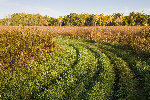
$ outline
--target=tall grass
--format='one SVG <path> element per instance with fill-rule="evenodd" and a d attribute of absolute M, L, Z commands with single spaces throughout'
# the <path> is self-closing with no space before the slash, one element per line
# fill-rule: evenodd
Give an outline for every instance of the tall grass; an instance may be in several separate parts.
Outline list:
<path fill-rule="evenodd" d="M 18 67 L 22 67 L 26 64 L 30 62 L 30 63 L 36 60 L 40 59 L 48 53 L 50 53 L 52 50 L 54 46 L 54 42 L 52 40 L 52 36 L 48 34 L 46 34 L 39 30 L 33 28 L 25 29 L 23 27 L 15 28 L 3 27 L 5 28 L 0 28 L 0 69 L 6 68 L 7 69 Z"/>
<path fill-rule="evenodd" d="M 33 26 L 29 27 L 29 26 L 25 27 L 24 26 L 24 30 L 32 29 L 39 30 L 47 34 L 52 34 L 55 36 L 60 35 L 72 37 L 77 38 L 81 38 L 93 40 L 95 41 L 117 43 L 122 45 L 128 48 L 130 48 L 134 49 L 136 53 L 143 52 L 150 53 L 150 31 L 150 27 L 134 26 L 100 26 L 95 27 L 91 26 L 92 27 L 72 27 L 66 26 L 62 27 L 56 26 L 46 27 L 36 26 L 38 27 Z M 19 27 L 9 27 L 5 26 L 7 27 L 0 27 L 0 30 L 4 29 L 11 30 L 17 30 L 21 28 Z"/>

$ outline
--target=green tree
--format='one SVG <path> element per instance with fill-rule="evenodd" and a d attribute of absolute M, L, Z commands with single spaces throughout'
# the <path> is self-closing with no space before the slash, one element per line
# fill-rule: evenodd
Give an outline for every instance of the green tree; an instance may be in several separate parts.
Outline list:
<path fill-rule="evenodd" d="M 59 16 L 59 18 L 57 18 L 58 24 L 60 26 L 62 26 L 63 19 L 62 16 Z"/>
<path fill-rule="evenodd" d="M 93 25 L 96 26 L 97 26 L 97 24 L 99 20 L 100 15 L 97 14 L 93 16 Z"/>
<path fill-rule="evenodd" d="M 124 26 L 128 26 L 129 25 L 128 21 L 129 23 L 129 16 L 125 16 L 124 19 L 123 24 Z"/>
<path fill-rule="evenodd" d="M 147 14 L 137 12 L 135 15 L 136 16 L 136 20 L 135 21 L 136 25 L 147 25 L 148 23 L 148 15 L 145 15 Z"/>
<path fill-rule="evenodd" d="M 15 13 L 10 16 L 7 17 L 0 20 L 0 25 L 4 25 L 9 26 L 9 25 L 14 26 L 48 26 L 46 25 L 53 26 L 110 26 L 114 25 L 117 26 L 121 26 L 125 25 L 126 26 L 131 25 L 129 26 L 140 25 L 150 25 L 150 15 L 148 15 L 144 13 L 136 12 L 138 13 L 132 12 L 128 15 L 130 16 L 122 16 L 124 15 L 120 13 L 116 13 L 112 15 L 108 15 L 104 16 L 103 14 L 97 15 L 99 14 L 93 15 L 95 14 L 83 14 L 71 13 L 68 15 L 62 17 L 61 15 L 59 18 L 50 17 L 45 15 L 46 16 L 43 16 L 39 14 L 33 14 L 19 13 Z"/>
<path fill-rule="evenodd" d="M 71 25 L 70 22 L 70 15 L 66 15 L 68 16 L 64 16 L 62 23 L 63 26 L 70 26 Z"/>
<path fill-rule="evenodd" d="M 150 15 L 148 15 L 148 24 L 150 27 Z"/>
<path fill-rule="evenodd" d="M 135 12 L 131 12 L 129 15 L 129 17 L 128 22 L 130 26 L 134 26 L 136 23 L 135 24 L 136 18 L 136 16 Z"/>
<path fill-rule="evenodd" d="M 115 26 L 118 26 L 123 25 L 124 19 L 124 18 L 123 14 L 119 13 L 115 13 L 114 15 L 113 13 L 114 20 L 115 21 L 113 21 Z"/>
<path fill-rule="evenodd" d="M 80 14 L 79 16 L 80 26 L 84 26 L 86 22 L 88 15 L 89 14 Z"/>
<path fill-rule="evenodd" d="M 93 14 L 91 15 L 89 15 L 86 20 L 85 25 L 88 26 L 94 26 L 94 21 L 93 20 L 95 15 Z"/>
<path fill-rule="evenodd" d="M 48 21 L 48 25 L 51 26 L 56 26 L 57 24 L 57 19 L 53 17 L 50 17 Z"/>
<path fill-rule="evenodd" d="M 74 13 L 70 13 L 70 20 L 71 26 L 76 26 L 80 25 L 80 20 L 78 19 L 80 19 L 78 14 Z"/>

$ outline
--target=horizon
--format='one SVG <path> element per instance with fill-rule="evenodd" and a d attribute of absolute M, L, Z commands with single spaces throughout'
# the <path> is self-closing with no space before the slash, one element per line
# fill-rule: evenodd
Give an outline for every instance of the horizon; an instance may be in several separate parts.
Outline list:
<path fill-rule="evenodd" d="M 114 13 L 121 13 L 125 15 L 125 16 L 129 15 L 130 12 L 142 12 L 146 14 L 150 15 L 150 6 L 149 8 L 150 1 L 148 0 L 142 0 L 144 1 L 136 0 L 131 0 L 133 1 L 127 0 L 126 1 L 120 0 L 112 0 L 114 1 L 108 0 L 103 1 L 101 0 L 81 0 L 83 1 L 75 0 L 54 0 L 56 1 L 48 0 L 43 0 L 42 2 L 39 0 L 24 0 L 18 1 L 20 0 L 0 0 L 0 18 L 5 18 L 12 14 L 17 13 L 37 14 L 41 14 L 42 16 L 46 15 L 50 17 L 53 17 L 58 18 L 59 16 L 63 16 L 68 15 L 71 13 L 75 13 L 79 14 L 83 13 L 88 14 L 98 14 L 111 15 Z"/>

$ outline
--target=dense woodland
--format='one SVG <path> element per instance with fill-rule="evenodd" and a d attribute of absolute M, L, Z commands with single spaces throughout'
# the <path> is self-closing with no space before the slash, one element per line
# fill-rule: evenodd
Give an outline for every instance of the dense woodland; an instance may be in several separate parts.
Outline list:
<path fill-rule="evenodd" d="M 39 14 L 33 14 L 19 13 L 15 13 L 6 18 L 2 19 L 0 19 L 0 25 L 3 26 L 140 26 L 149 26 L 150 24 L 150 15 L 148 15 L 144 13 L 136 12 L 138 13 L 132 12 L 127 16 L 122 15 L 124 14 L 118 13 L 114 13 L 113 15 L 95 14 L 84 14 L 70 13 L 70 14 L 65 16 L 61 16 L 58 18 L 51 17 L 47 16 L 48 15 L 43 16 Z"/>

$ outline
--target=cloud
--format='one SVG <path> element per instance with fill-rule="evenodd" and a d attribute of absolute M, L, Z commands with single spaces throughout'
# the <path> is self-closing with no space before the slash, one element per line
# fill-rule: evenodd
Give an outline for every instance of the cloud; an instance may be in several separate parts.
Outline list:
<path fill-rule="evenodd" d="M 44 16 L 45 15 L 47 15 L 51 17 L 58 17 L 62 15 L 62 13 L 51 8 L 43 6 L 24 5 L 17 2 L 5 2 L 8 0 L 0 0 L 0 4 L 2 5 L 0 8 L 0 18 L 3 18 L 14 13 L 19 13 L 23 12 L 31 14 L 36 14 L 38 13 Z"/>
<path fill-rule="evenodd" d="M 143 12 L 150 15 L 150 8 L 146 8 L 142 10 Z"/>
<path fill-rule="evenodd" d="M 37 6 L 39 7 L 35 6 L 25 6 L 21 7 L 22 8 L 18 11 L 20 12 L 24 12 L 26 13 L 37 14 L 38 13 L 42 15 L 47 15 L 51 17 L 58 17 L 62 14 L 61 13 L 51 8 L 47 7 L 41 7 Z"/>
<path fill-rule="evenodd" d="M 0 2 L 3 2 L 5 0 L 0 0 Z"/>
<path fill-rule="evenodd" d="M 5 0 L 0 0 L 0 4 L 3 4 Z"/>

